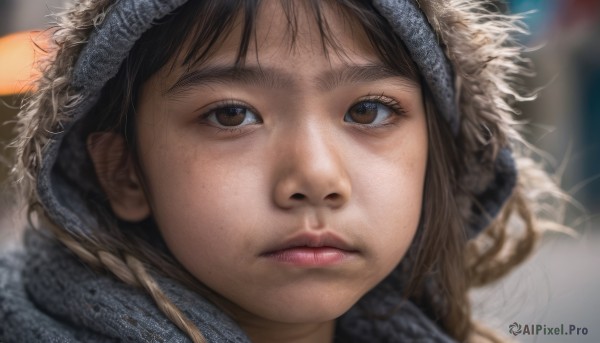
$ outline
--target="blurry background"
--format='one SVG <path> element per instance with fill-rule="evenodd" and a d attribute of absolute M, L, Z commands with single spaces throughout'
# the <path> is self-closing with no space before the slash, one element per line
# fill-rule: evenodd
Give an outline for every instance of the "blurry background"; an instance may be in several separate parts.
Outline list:
<path fill-rule="evenodd" d="M 472 296 L 476 317 L 493 324 L 499 331 L 509 334 L 509 327 L 512 323 L 545 325 L 550 327 L 575 325 L 589 329 L 587 336 L 554 336 L 548 335 L 526 336 L 512 336 L 519 342 L 561 343 L 568 342 L 600 342 L 600 201 L 600 0 L 510 0 L 507 4 L 499 7 L 512 13 L 528 13 L 525 21 L 532 35 L 519 37 L 520 42 L 529 47 L 540 47 L 529 55 L 535 64 L 536 78 L 526 80 L 530 89 L 545 87 L 536 101 L 521 104 L 522 118 L 528 123 L 526 135 L 533 144 L 550 154 L 549 170 L 561 176 L 562 187 L 574 198 L 575 205 L 567 212 L 566 224 L 577 230 L 578 236 L 573 238 L 563 234 L 550 234 L 543 241 L 537 254 L 505 279 L 495 285 L 474 291 Z"/>
<path fill-rule="evenodd" d="M 489 0 L 502 10 L 517 13 L 529 12 L 525 21 L 533 34 L 519 37 L 520 42 L 529 47 L 542 47 L 530 53 L 536 67 L 537 77 L 526 80 L 530 89 L 545 88 L 536 101 L 521 105 L 521 118 L 528 123 L 526 134 L 532 143 L 550 154 L 550 171 L 561 175 L 563 188 L 586 210 L 574 209 L 568 212 L 566 224 L 577 230 L 579 237 L 572 237 L 562 234 L 552 234 L 545 238 L 538 254 L 503 281 L 490 287 L 473 292 L 473 300 L 476 316 L 508 335 L 508 326 L 512 323 L 555 326 L 572 324 L 589 329 L 587 336 L 515 336 L 519 342 L 600 342 L 600 296 L 597 292 L 600 288 L 600 128 L 600 0 L 512 0 L 507 3 Z M 49 21 L 48 14 L 60 10 L 63 0 L 0 0 L 0 37 L 17 32 L 46 28 Z M 4 191 L 0 197 L 0 239 L 14 231 L 20 224 L 21 216 L 16 216 L 10 191 Z M 8 122 L 0 127 L 0 142 L 4 145 L 10 140 L 12 127 L 10 120 L 14 117 L 19 101 L 18 96 L 0 95 L 0 122 Z M 0 180 L 4 179 L 10 166 L 10 149 L 1 149 L 0 154 Z M 10 53 L 0 45 L 0 55 Z M 3 76 L 0 72 L 0 84 Z"/>

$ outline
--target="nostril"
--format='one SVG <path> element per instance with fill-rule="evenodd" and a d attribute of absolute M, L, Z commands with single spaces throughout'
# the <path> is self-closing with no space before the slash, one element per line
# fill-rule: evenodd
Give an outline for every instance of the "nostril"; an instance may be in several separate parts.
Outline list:
<path fill-rule="evenodd" d="M 298 193 L 294 193 L 291 197 L 291 199 L 298 200 L 302 200 L 306 198 L 306 196 L 302 194 Z"/>
<path fill-rule="evenodd" d="M 341 195 L 337 193 L 331 193 L 325 197 L 325 200 L 330 201 L 336 201 L 340 199 L 341 197 Z"/>

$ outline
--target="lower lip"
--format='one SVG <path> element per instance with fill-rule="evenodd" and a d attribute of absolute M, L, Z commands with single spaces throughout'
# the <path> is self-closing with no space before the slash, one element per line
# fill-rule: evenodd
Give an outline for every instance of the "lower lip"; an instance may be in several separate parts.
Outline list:
<path fill-rule="evenodd" d="M 352 252 L 330 247 L 318 247 L 314 248 L 308 247 L 298 247 L 278 251 L 264 255 L 265 257 L 287 264 L 306 267 L 320 267 L 338 264 L 349 258 L 354 253 Z"/>

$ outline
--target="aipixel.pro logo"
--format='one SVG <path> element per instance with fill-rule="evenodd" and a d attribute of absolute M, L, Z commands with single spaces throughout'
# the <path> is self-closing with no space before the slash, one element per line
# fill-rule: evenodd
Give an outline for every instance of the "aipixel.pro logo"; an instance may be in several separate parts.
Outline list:
<path fill-rule="evenodd" d="M 567 325 L 563 324 L 556 326 L 550 326 L 543 324 L 522 324 L 515 322 L 509 325 L 509 333 L 515 336 L 520 335 L 542 335 L 546 336 L 553 335 L 588 335 L 589 331 L 587 327 L 581 327 L 571 324 Z"/>

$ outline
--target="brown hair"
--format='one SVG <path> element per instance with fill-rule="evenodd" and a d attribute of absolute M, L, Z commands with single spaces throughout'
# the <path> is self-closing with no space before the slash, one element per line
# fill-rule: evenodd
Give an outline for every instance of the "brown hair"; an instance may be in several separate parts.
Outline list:
<path fill-rule="evenodd" d="M 403 294 L 418 305 L 453 337 L 460 341 L 485 337 L 495 341 L 494 335 L 471 323 L 467 291 L 469 287 L 482 285 L 499 279 L 529 254 L 536 239 L 535 223 L 530 205 L 535 199 L 525 199 L 523 178 L 497 219 L 475 240 L 468 241 L 465 228 L 473 200 L 472 192 L 464 187 L 464 176 L 474 172 L 468 167 L 483 134 L 476 114 L 468 113 L 459 139 L 452 136 L 446 123 L 436 113 L 426 86 L 421 81 L 427 111 L 429 138 L 429 152 L 422 217 L 418 232 L 400 267 L 409 278 Z M 235 15 L 242 15 L 244 28 L 238 56 L 238 64 L 243 62 L 252 38 L 254 20 L 259 4 L 259 0 L 190 1 L 159 23 L 140 38 L 117 74 L 104 88 L 97 106 L 82 124 L 87 132 L 117 130 L 128 138 L 129 148 L 135 154 L 134 113 L 141 85 L 176 56 L 183 53 L 185 65 L 201 64 L 219 43 L 221 37 L 230 33 Z M 102 194 L 97 194 L 96 212 L 102 220 L 103 229 L 94 237 L 79 237 L 51 224 L 52 230 L 67 247 L 91 265 L 107 269 L 126 283 L 146 288 L 166 315 L 196 342 L 202 341 L 202 335 L 164 295 L 147 271 L 160 272 L 207 296 L 218 304 L 219 298 L 201 285 L 163 249 L 157 247 L 137 226 L 117 221 L 104 204 Z M 387 21 L 379 15 L 368 1 L 341 0 L 335 2 L 342 14 L 359 22 L 381 60 L 391 68 L 401 69 L 416 80 L 419 76 L 402 43 L 394 34 Z M 63 94 L 62 104 L 50 103 L 44 105 L 57 111 L 76 105 L 77 99 L 68 99 L 68 80 L 52 78 L 70 63 L 69 54 L 76 55 L 80 47 L 72 41 L 57 41 L 59 48 L 56 64 L 46 72 L 39 96 L 30 102 L 55 101 L 54 94 Z M 73 30 L 82 42 L 94 26 L 98 24 L 112 1 L 97 1 L 95 7 L 82 14 L 76 8 L 65 17 L 72 16 L 63 30 Z M 323 1 L 312 0 L 307 3 L 314 14 L 321 34 L 324 51 L 343 54 L 343 49 L 328 32 L 327 21 L 322 13 Z M 23 138 L 20 154 L 25 172 L 35 177 L 41 145 L 34 139 Z M 290 45 L 294 43 L 296 25 L 293 0 L 281 0 L 290 25 Z M 515 216 L 522 219 L 525 225 L 524 235 L 516 238 L 508 234 L 508 221 Z M 21 122 L 30 125 L 22 129 L 24 138 L 32 129 L 49 130 L 57 123 L 30 126 L 36 120 L 26 117 L 32 112 L 25 111 Z M 459 81 L 477 71 L 465 70 L 470 65 L 462 59 L 476 57 L 465 53 L 456 69 Z M 437 31 L 439 23 L 433 7 L 424 6 L 425 10 Z M 486 129 L 504 132 L 490 121 L 493 114 L 485 111 Z M 193 42 L 188 52 L 181 49 L 185 41 Z M 545 187 L 549 182 L 542 172 L 538 178 Z M 461 106 L 468 100 L 469 94 L 461 93 Z M 504 136 L 493 137 L 495 143 L 502 142 Z M 150 220 L 141 225 L 153 227 L 154 223 Z M 44 212 L 37 207 L 31 206 L 32 211 Z M 79 28 L 73 18 L 80 18 Z M 460 30 L 447 30 L 456 34 Z"/>

